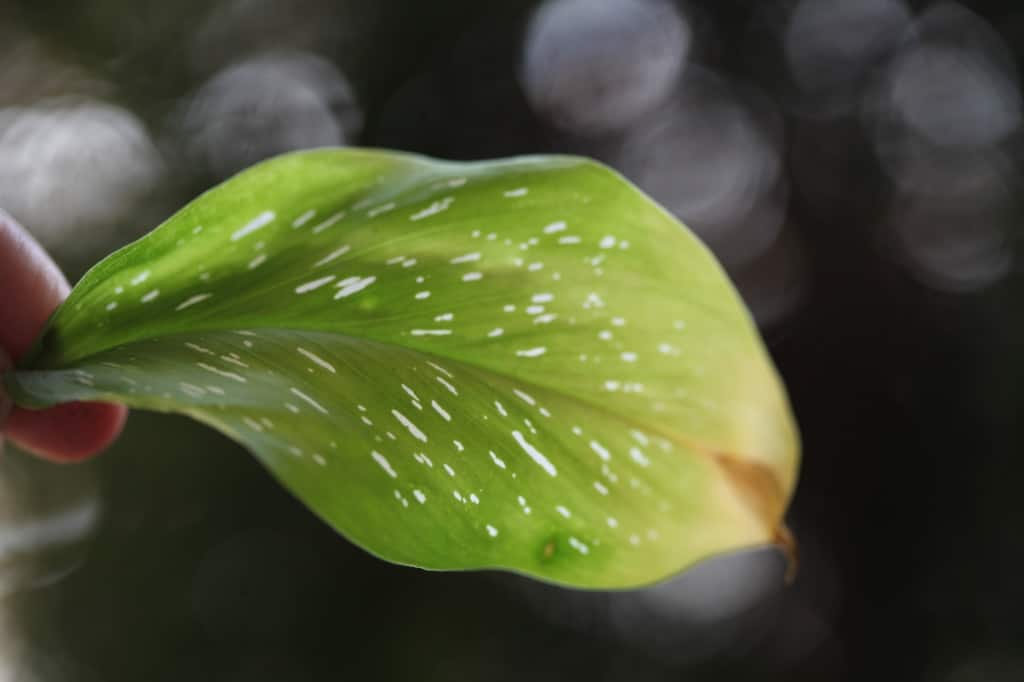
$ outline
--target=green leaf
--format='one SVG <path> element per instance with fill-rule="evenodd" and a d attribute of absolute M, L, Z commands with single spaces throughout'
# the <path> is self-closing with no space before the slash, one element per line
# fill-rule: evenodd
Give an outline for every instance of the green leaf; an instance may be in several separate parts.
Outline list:
<path fill-rule="evenodd" d="M 567 157 L 530 157 L 498 162 L 452 163 L 392 152 L 330 149 L 286 155 L 258 165 L 199 197 L 143 239 L 109 256 L 85 276 L 53 318 L 31 355 L 7 382 L 17 402 L 39 406 L 70 400 L 120 401 L 136 408 L 184 413 L 213 426 L 247 447 L 284 485 L 345 536 L 384 559 L 434 569 L 502 568 L 577 587 L 614 588 L 651 584 L 717 552 L 777 541 L 796 475 L 798 439 L 783 389 L 744 306 L 711 255 L 686 229 L 617 174 L 589 160 Z"/>

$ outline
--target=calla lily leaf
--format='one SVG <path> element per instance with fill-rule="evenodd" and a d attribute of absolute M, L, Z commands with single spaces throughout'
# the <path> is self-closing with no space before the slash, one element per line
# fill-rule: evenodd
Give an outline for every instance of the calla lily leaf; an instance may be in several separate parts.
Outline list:
<path fill-rule="evenodd" d="M 38 407 L 71 400 L 119 401 L 135 408 L 187 414 L 240 442 L 297 497 L 347 538 L 386 560 L 433 569 L 507 569 L 561 584 L 590 588 L 623 588 L 653 583 L 716 553 L 778 541 L 798 464 L 798 437 L 783 388 L 744 305 L 712 256 L 682 225 L 620 176 L 598 163 L 574 157 L 528 157 L 496 162 L 452 163 L 381 150 L 325 149 L 286 155 L 259 164 L 203 194 L 148 235 L 101 261 L 80 281 L 7 385 L 17 403 Z"/>

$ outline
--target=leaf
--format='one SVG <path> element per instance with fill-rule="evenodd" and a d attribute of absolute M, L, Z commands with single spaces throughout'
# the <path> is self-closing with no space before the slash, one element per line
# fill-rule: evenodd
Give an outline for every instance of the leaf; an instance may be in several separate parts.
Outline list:
<path fill-rule="evenodd" d="M 797 436 L 783 390 L 745 308 L 710 253 L 669 215 L 614 172 L 594 162 L 570 157 L 533 157 L 486 163 L 451 163 L 391 152 L 331 149 L 292 154 L 261 163 L 199 197 L 143 239 L 109 256 L 85 276 L 53 318 L 28 360 L 7 381 L 17 402 L 39 406 L 69 400 L 121 401 L 132 407 L 189 414 L 240 441 L 288 488 L 342 534 L 383 559 L 433 569 L 502 568 L 577 587 L 614 588 L 651 584 L 717 552 L 776 541 L 797 470 Z"/>

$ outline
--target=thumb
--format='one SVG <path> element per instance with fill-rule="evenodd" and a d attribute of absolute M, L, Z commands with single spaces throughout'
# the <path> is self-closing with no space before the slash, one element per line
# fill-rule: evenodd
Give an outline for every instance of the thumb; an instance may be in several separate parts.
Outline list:
<path fill-rule="evenodd" d="M 0 305 L 0 374 L 28 349 L 54 310 L 67 295 L 69 287 L 59 269 L 35 240 L 9 216 L 0 211 L 0 292 L 4 292 Z M 101 403 L 67 403 L 43 410 L 31 410 L 10 406 L 9 399 L 0 387 L 0 417 L 7 410 L 6 422 L 0 418 L 0 431 L 16 444 L 42 457 L 57 461 L 71 461 L 85 458 L 107 447 L 118 436 L 126 417 L 125 407 Z"/>

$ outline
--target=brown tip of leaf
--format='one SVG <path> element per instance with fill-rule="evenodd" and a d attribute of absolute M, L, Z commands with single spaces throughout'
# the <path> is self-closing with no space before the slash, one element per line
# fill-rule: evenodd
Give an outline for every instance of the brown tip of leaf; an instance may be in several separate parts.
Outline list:
<path fill-rule="evenodd" d="M 785 585 L 790 585 L 795 581 L 798 571 L 799 566 L 798 547 L 794 536 L 790 530 L 783 524 L 776 528 L 773 544 L 782 552 L 786 560 L 786 570 L 784 575 Z"/>
<path fill-rule="evenodd" d="M 713 456 L 741 498 L 764 523 L 772 538 L 771 542 L 782 551 L 787 561 L 785 579 L 787 584 L 791 584 L 796 576 L 798 564 L 797 544 L 793 535 L 782 522 L 781 518 L 785 508 L 786 498 L 781 485 L 773 471 L 767 466 L 759 462 L 747 460 L 727 453 L 713 452 Z"/>

